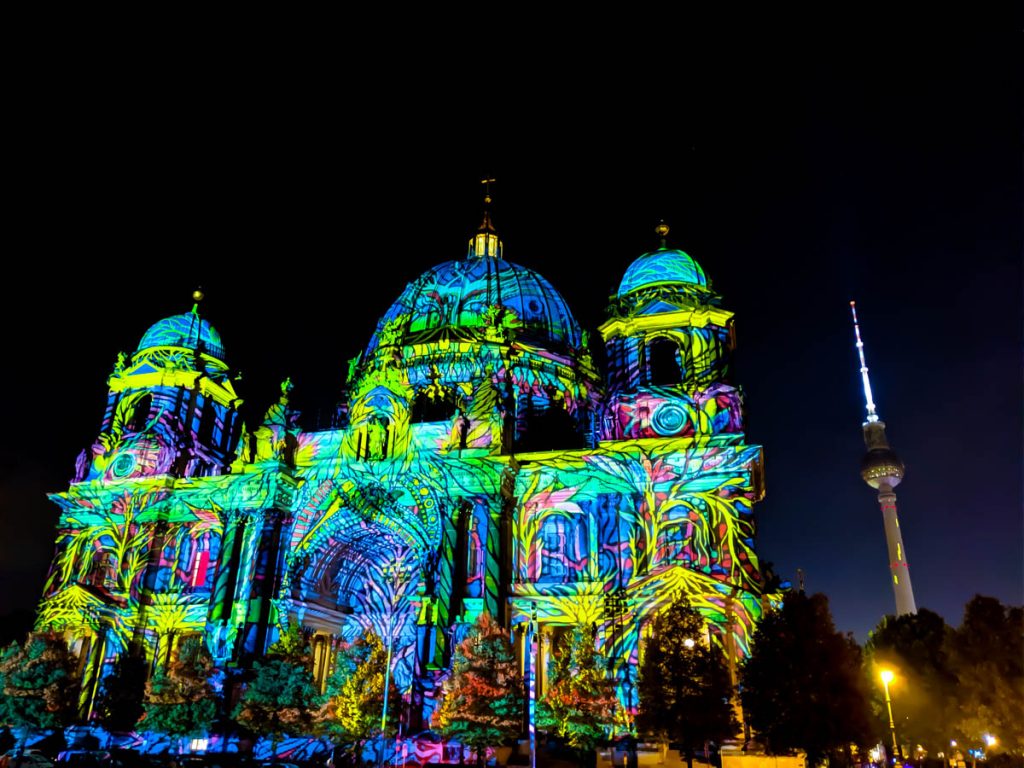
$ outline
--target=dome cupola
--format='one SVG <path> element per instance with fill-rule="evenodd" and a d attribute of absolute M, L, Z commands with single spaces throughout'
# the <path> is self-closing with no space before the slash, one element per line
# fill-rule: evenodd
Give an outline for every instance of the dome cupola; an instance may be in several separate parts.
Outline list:
<path fill-rule="evenodd" d="M 197 290 L 193 295 L 195 303 L 192 311 L 162 319 L 150 327 L 142 337 L 136 351 L 140 352 L 160 347 L 172 347 L 188 349 L 202 352 L 221 361 L 226 357 L 220 335 L 207 320 L 200 317 L 197 304 L 204 298 L 202 292 Z"/>
<path fill-rule="evenodd" d="M 489 211 L 485 208 L 482 223 L 469 242 L 467 258 L 444 262 L 428 270 L 409 284 L 380 321 L 367 349 L 367 359 L 382 345 L 395 342 L 394 333 L 406 344 L 420 343 L 443 333 L 468 341 L 483 339 L 489 329 L 499 322 L 516 329 L 516 337 L 544 348 L 564 352 L 578 349 L 581 345 L 581 331 L 565 300 L 549 281 L 535 271 L 502 259 L 503 245 L 493 226 Z M 484 204 L 491 201 L 487 193 Z"/>
<path fill-rule="evenodd" d="M 701 266 L 690 256 L 682 250 L 667 247 L 666 239 L 670 228 L 662 222 L 655 230 L 661 238 L 661 245 L 657 250 L 643 254 L 629 266 L 620 284 L 617 294 L 619 298 L 646 288 L 661 286 L 693 286 L 708 287 L 707 279 Z"/>

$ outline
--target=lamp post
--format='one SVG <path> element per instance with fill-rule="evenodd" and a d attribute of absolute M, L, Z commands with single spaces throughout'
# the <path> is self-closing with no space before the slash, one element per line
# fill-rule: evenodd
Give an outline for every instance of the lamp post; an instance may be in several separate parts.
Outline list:
<path fill-rule="evenodd" d="M 381 724 L 381 744 L 379 766 L 384 764 L 384 749 L 389 700 L 389 695 L 392 655 L 393 651 L 394 617 L 398 602 L 396 593 L 400 582 L 406 571 L 404 564 L 400 562 L 395 562 L 384 566 L 383 571 L 384 575 L 393 577 L 392 603 L 388 619 L 387 648 Z"/>
<path fill-rule="evenodd" d="M 889 689 L 889 684 L 894 678 L 894 673 L 890 670 L 881 670 L 880 676 L 883 683 L 886 703 L 892 740 L 893 750 L 893 759 L 896 760 L 898 753 L 898 746 L 892 711 Z"/>
<path fill-rule="evenodd" d="M 527 627 L 524 645 L 527 656 L 526 665 L 528 680 L 528 727 L 529 749 L 529 768 L 537 768 L 536 753 L 536 636 L 538 629 L 537 601 L 531 601 L 531 607 L 530 620 Z"/>

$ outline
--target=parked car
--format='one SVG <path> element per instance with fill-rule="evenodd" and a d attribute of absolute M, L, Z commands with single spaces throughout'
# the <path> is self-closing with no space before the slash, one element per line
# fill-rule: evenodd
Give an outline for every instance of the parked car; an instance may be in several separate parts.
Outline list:
<path fill-rule="evenodd" d="M 111 768 L 113 761 L 110 752 L 103 750 L 93 750 L 71 749 L 59 753 L 57 759 L 57 768 Z"/>
<path fill-rule="evenodd" d="M 40 751 L 37 749 L 25 749 L 18 764 L 22 768 L 54 768 L 54 763 Z M 0 757 L 0 768 L 14 768 L 16 762 L 17 750 L 10 750 Z"/>

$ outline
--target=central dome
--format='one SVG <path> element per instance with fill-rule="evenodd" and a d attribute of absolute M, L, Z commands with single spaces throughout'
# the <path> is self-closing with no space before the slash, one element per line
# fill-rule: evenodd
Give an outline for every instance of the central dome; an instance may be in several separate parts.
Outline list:
<path fill-rule="evenodd" d="M 493 308 L 499 306 L 514 312 L 519 322 L 518 337 L 546 347 L 579 348 L 581 336 L 580 329 L 563 298 L 548 280 L 532 270 L 496 257 L 487 257 L 445 262 L 429 270 L 410 283 L 381 320 L 368 348 L 368 354 L 372 354 L 379 344 L 382 330 L 390 324 L 401 323 L 401 333 L 407 341 L 410 335 L 427 334 L 443 328 L 484 329 Z"/>

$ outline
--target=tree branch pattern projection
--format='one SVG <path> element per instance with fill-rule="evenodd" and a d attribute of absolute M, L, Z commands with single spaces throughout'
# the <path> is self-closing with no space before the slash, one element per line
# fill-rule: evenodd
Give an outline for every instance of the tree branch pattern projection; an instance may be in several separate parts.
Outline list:
<path fill-rule="evenodd" d="M 526 634 L 578 626 L 592 631 L 626 717 L 634 710 L 639 641 L 654 617 L 682 592 L 707 621 L 713 640 L 735 655 L 746 655 L 755 623 L 778 594 L 767 592 L 754 547 L 753 506 L 762 496 L 761 447 L 745 443 L 741 391 L 729 381 L 733 314 L 721 309 L 700 266 L 683 252 L 663 249 L 641 256 L 627 272 L 601 330 L 609 366 L 603 379 L 591 359 L 587 339 L 556 289 L 535 272 L 497 257 L 502 244 L 486 227 L 471 242 L 469 259 L 443 263 L 412 282 L 382 318 L 364 353 L 350 362 L 342 402 L 328 428 L 302 430 L 287 379 L 260 424 L 243 425 L 221 337 L 197 310 L 162 320 L 147 331 L 134 354 L 117 356 L 99 435 L 79 458 L 69 490 L 50 495 L 61 510 L 54 555 L 36 625 L 65 633 L 89 674 L 107 675 L 121 654 L 140 651 L 156 670 L 168 667 L 186 638 L 201 637 L 227 682 L 261 658 L 286 627 L 299 627 L 311 645 L 315 679 L 323 691 L 339 650 L 372 632 L 392 651 L 392 673 L 410 729 L 427 728 L 451 669 L 453 649 L 483 614 L 512 631 L 522 658 Z"/>

